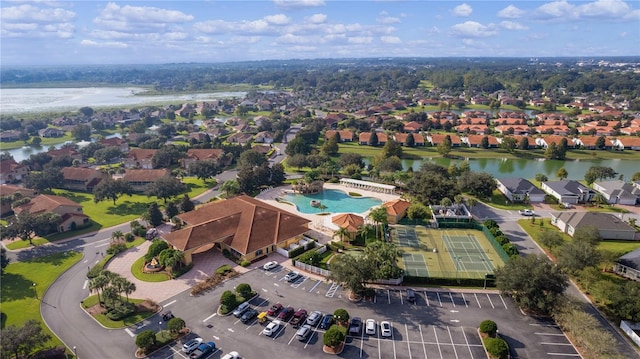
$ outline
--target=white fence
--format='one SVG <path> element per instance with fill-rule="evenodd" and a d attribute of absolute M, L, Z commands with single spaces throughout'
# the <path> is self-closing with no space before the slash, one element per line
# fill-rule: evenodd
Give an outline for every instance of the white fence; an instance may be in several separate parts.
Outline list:
<path fill-rule="evenodd" d="M 321 275 L 325 277 L 329 276 L 330 275 L 330 271 L 317 267 L 298 261 L 295 261 L 295 267 L 302 269 L 309 272 Z"/>
<path fill-rule="evenodd" d="M 636 331 L 640 331 L 640 323 L 635 323 L 622 320 L 620 324 L 620 327 L 627 335 L 636 345 L 640 346 L 640 337 L 636 332 Z"/>

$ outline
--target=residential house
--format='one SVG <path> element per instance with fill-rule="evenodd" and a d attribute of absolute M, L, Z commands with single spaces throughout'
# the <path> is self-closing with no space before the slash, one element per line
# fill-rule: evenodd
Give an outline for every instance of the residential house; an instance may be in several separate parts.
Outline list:
<path fill-rule="evenodd" d="M 118 147 L 121 152 L 125 153 L 129 151 L 128 141 L 118 137 L 112 137 L 110 138 L 104 138 L 99 140 L 98 142 L 99 144 L 104 146 L 105 147 Z"/>
<path fill-rule="evenodd" d="M 369 132 L 361 132 L 359 135 L 359 144 L 362 145 L 371 145 L 370 141 L 371 137 L 371 133 Z M 376 135 L 378 139 L 378 144 L 379 146 L 383 146 L 388 140 L 387 134 L 383 132 L 376 132 Z"/>
<path fill-rule="evenodd" d="M 52 157 L 52 159 L 67 157 L 71 158 L 72 160 L 76 160 L 80 162 L 82 162 L 82 157 L 81 153 L 76 150 L 75 148 L 69 146 L 65 146 L 58 149 L 54 149 L 47 151 L 47 154 Z"/>
<path fill-rule="evenodd" d="M 4 131 L 0 131 L 0 142 L 12 142 L 17 141 L 20 139 L 21 133 L 20 131 L 12 130 L 8 130 Z"/>
<path fill-rule="evenodd" d="M 489 129 L 487 125 L 481 124 L 461 124 L 455 127 L 456 132 L 461 133 L 482 134 L 486 133 Z"/>
<path fill-rule="evenodd" d="M 415 121 L 411 121 L 405 124 L 404 123 L 403 131 L 407 133 L 418 133 L 422 128 L 422 124 L 419 123 Z"/>
<path fill-rule="evenodd" d="M 338 227 L 344 228 L 347 232 L 348 239 L 354 240 L 357 235 L 360 229 L 364 224 L 364 218 L 356 214 L 350 213 L 344 213 L 334 216 L 332 219 L 332 223 Z M 343 240 L 345 238 L 340 238 Z"/>
<path fill-rule="evenodd" d="M 124 167 L 128 169 L 131 168 L 152 169 L 153 167 L 152 159 L 157 151 L 156 149 L 147 149 L 135 148 L 130 150 L 124 160 Z"/>
<path fill-rule="evenodd" d="M 549 215 L 551 215 L 551 223 L 563 232 L 568 234 L 573 237 L 576 230 L 585 226 L 593 226 L 598 229 L 600 237 L 604 240 L 636 240 L 636 229 L 616 216 L 612 214 L 600 212 L 554 212 Z"/>
<path fill-rule="evenodd" d="M 531 129 L 526 125 L 497 125 L 499 126 L 495 126 L 495 132 L 502 134 L 528 135 L 531 131 Z"/>
<path fill-rule="evenodd" d="M 615 265 L 613 270 L 617 274 L 622 276 L 636 281 L 640 281 L 640 248 L 635 250 L 620 257 Z"/>
<path fill-rule="evenodd" d="M 324 119 L 325 123 L 325 125 L 329 128 L 334 128 L 334 130 L 337 126 L 337 123 L 347 118 L 347 115 L 340 113 L 331 113 L 326 115 Z"/>
<path fill-rule="evenodd" d="M 535 142 L 537 146 L 544 149 L 548 148 L 551 144 L 551 143 L 555 143 L 558 147 L 562 142 L 562 138 L 567 140 L 567 148 L 571 148 L 575 147 L 574 142 L 570 139 L 566 137 L 553 135 L 549 135 L 547 136 L 539 137 L 535 139 Z"/>
<path fill-rule="evenodd" d="M 623 150 L 631 150 L 640 151 L 640 137 L 617 137 L 613 142 L 614 146 L 618 149 Z"/>
<path fill-rule="evenodd" d="M 250 142 L 253 138 L 253 135 L 249 133 L 242 133 L 238 132 L 231 135 L 227 137 L 227 141 L 231 143 L 245 144 Z"/>
<path fill-rule="evenodd" d="M 226 200 L 205 204 L 192 211 L 178 215 L 185 226 L 181 229 L 167 234 L 163 234 L 162 238 L 174 248 L 184 252 L 184 259 L 187 264 L 193 262 L 193 254 L 203 252 L 212 248 L 222 251 L 226 250 L 241 260 L 251 261 L 277 251 L 278 248 L 287 248 L 298 243 L 303 239 L 303 235 L 309 231 L 308 224 L 312 221 L 256 199 L 245 195 L 241 195 Z"/>
<path fill-rule="evenodd" d="M 407 144 L 407 140 L 409 136 L 409 133 L 395 133 L 393 136 L 395 141 L 404 146 L 408 145 Z M 410 135 L 412 135 L 414 139 L 414 146 L 425 146 L 425 140 L 423 135 L 418 133 L 414 133 Z"/>
<path fill-rule="evenodd" d="M 258 143 L 262 143 L 269 144 L 273 143 L 275 138 L 273 133 L 269 131 L 261 131 L 256 134 L 254 138 L 254 142 Z"/>
<path fill-rule="evenodd" d="M 593 183 L 593 189 L 599 192 L 607 199 L 607 203 L 612 204 L 633 205 L 640 204 L 640 182 L 634 182 L 630 183 L 620 180 L 612 180 L 608 181 L 601 181 Z"/>
<path fill-rule="evenodd" d="M 518 118 L 500 117 L 500 118 L 492 120 L 492 122 L 496 125 L 507 125 L 511 126 L 522 125 L 527 125 L 527 121 L 526 119 Z"/>
<path fill-rule="evenodd" d="M 6 184 L 2 184 L 4 185 L 0 185 L 0 216 L 4 216 L 10 214 L 12 211 L 12 201 L 7 199 L 10 197 L 13 198 L 18 193 L 21 197 L 25 197 L 34 198 L 38 194 L 36 190 L 18 186 Z"/>
<path fill-rule="evenodd" d="M 527 200 L 531 203 L 539 203 L 544 202 L 546 193 L 534 185 L 528 180 L 523 178 L 498 178 L 496 181 L 498 190 L 502 193 L 512 202 L 524 202 Z"/>
<path fill-rule="evenodd" d="M 563 180 L 561 181 L 552 181 L 542 182 L 542 190 L 556 198 L 561 203 L 566 203 L 573 204 L 591 202 L 596 192 L 576 181 L 572 180 Z"/>
<path fill-rule="evenodd" d="M 464 120 L 463 122 L 469 119 L 479 119 L 484 121 L 480 123 L 486 123 L 486 121 L 492 117 L 493 117 L 489 112 L 476 110 L 470 110 L 472 111 L 467 111 L 463 112 L 460 116 L 460 118 Z"/>
<path fill-rule="evenodd" d="M 62 167 L 63 179 L 62 189 L 77 190 L 87 192 L 92 192 L 95 186 L 99 184 L 101 181 L 109 176 L 101 170 L 97 168 L 73 167 Z"/>
<path fill-rule="evenodd" d="M 387 213 L 387 220 L 389 224 L 396 224 L 405 217 L 408 209 L 412 205 L 409 201 L 398 199 L 396 199 L 391 201 L 383 203 L 382 207 L 386 209 Z"/>
<path fill-rule="evenodd" d="M 340 141 L 338 142 L 353 142 L 354 133 L 350 130 L 327 130 L 325 133 L 325 139 L 328 140 L 332 138 L 336 133 L 339 135 Z"/>
<path fill-rule="evenodd" d="M 57 232 L 63 232 L 73 230 L 83 225 L 88 224 L 90 220 L 88 216 L 83 213 L 81 205 L 63 196 L 49 195 L 40 194 L 28 202 L 13 209 L 17 215 L 24 212 L 34 214 L 41 214 L 49 212 L 55 213 L 61 216 L 60 220 L 57 225 Z"/>
<path fill-rule="evenodd" d="M 542 134 L 556 135 L 565 136 L 570 132 L 569 127 L 565 125 L 539 125 L 535 127 L 536 131 Z"/>
<path fill-rule="evenodd" d="M 22 180 L 29 172 L 29 167 L 18 163 L 12 159 L 7 159 L 0 162 L 0 184 L 4 184 L 18 182 Z"/>
<path fill-rule="evenodd" d="M 611 150 L 614 145 L 611 139 L 605 137 L 604 148 L 598 148 L 596 144 L 598 140 L 599 136 L 580 136 L 573 140 L 577 147 L 581 147 L 585 149 L 592 150 L 598 149 Z"/>
<path fill-rule="evenodd" d="M 485 137 L 488 139 L 488 144 L 489 148 L 497 148 L 500 144 L 498 140 L 495 136 L 489 135 L 470 134 L 465 137 L 462 137 L 462 141 L 468 145 L 466 146 L 478 148 L 482 147 L 482 142 Z"/>
<path fill-rule="evenodd" d="M 437 146 L 438 144 L 443 142 L 446 136 L 450 136 L 452 147 L 459 147 L 462 142 L 461 137 L 455 134 L 447 134 L 449 135 L 441 134 L 432 134 L 427 136 L 427 138 L 431 144 L 433 146 Z"/>
<path fill-rule="evenodd" d="M 222 165 L 221 161 L 224 153 L 222 149 L 189 149 L 183 159 L 181 159 L 181 165 L 186 171 L 190 173 L 190 167 L 195 163 L 199 161 L 213 161 L 218 165 Z"/>
<path fill-rule="evenodd" d="M 158 179 L 162 177 L 170 175 L 170 169 L 127 169 L 124 174 L 123 180 L 129 183 L 132 188 L 133 192 L 143 192 L 147 189 L 149 185 L 153 183 Z"/>
<path fill-rule="evenodd" d="M 65 131 L 62 130 L 57 128 L 52 127 L 48 127 L 38 131 L 38 135 L 41 137 L 46 138 L 54 138 L 61 137 L 65 135 Z"/>

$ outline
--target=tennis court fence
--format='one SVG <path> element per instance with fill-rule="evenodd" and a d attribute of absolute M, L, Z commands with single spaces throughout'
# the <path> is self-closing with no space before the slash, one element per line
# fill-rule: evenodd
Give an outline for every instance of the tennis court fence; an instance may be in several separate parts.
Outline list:
<path fill-rule="evenodd" d="M 481 230 L 488 240 L 490 244 L 502 260 L 506 262 L 509 260 L 509 255 L 505 251 L 486 226 L 483 225 L 474 220 L 469 222 L 449 222 L 439 223 L 440 228 L 451 228 L 472 229 Z"/>

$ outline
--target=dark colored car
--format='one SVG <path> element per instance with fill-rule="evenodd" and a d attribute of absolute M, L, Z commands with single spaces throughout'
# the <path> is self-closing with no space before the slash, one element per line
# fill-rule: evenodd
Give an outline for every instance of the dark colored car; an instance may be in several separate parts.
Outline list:
<path fill-rule="evenodd" d="M 323 318 L 321 322 L 319 327 L 324 330 L 328 329 L 334 322 L 333 315 L 331 314 L 326 314 Z"/>
<path fill-rule="evenodd" d="M 165 321 L 167 321 L 173 318 L 174 318 L 174 316 L 171 311 L 167 311 L 162 313 L 162 319 Z"/>
<path fill-rule="evenodd" d="M 293 318 L 290 323 L 294 328 L 298 327 L 304 323 L 306 319 L 308 314 L 307 310 L 303 309 L 300 309 L 294 313 Z"/>
<path fill-rule="evenodd" d="M 278 303 L 277 303 L 273 305 L 267 310 L 267 315 L 273 316 L 277 314 L 281 311 L 283 307 L 282 304 Z"/>
<path fill-rule="evenodd" d="M 282 309 L 277 318 L 283 321 L 287 321 L 290 319 L 294 312 L 294 308 L 292 307 L 287 307 L 283 309 Z"/>
<path fill-rule="evenodd" d="M 407 289 L 407 301 L 411 303 L 415 304 L 416 299 L 414 290 L 412 289 Z"/>
<path fill-rule="evenodd" d="M 360 335 L 361 333 L 362 322 L 361 318 L 357 317 L 353 317 L 355 318 L 352 318 L 349 326 L 349 334 L 352 335 Z"/>
<path fill-rule="evenodd" d="M 241 319 L 242 323 L 246 323 L 250 321 L 255 318 L 258 314 L 258 311 L 254 309 L 249 309 L 242 315 Z"/>

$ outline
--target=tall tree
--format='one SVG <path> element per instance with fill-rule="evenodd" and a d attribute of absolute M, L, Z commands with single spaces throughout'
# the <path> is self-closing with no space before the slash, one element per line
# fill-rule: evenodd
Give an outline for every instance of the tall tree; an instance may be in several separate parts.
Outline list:
<path fill-rule="evenodd" d="M 87 124 L 77 124 L 71 131 L 72 135 L 73 135 L 75 140 L 78 141 L 89 141 L 91 138 L 91 126 Z"/>
<path fill-rule="evenodd" d="M 384 235 L 384 228 L 388 223 L 388 216 L 386 208 L 382 206 L 376 208 L 371 210 L 368 216 L 376 225 L 376 237 L 378 237 L 379 229 L 382 236 Z"/>
<path fill-rule="evenodd" d="M 124 195 L 132 196 L 133 190 L 130 184 L 122 179 L 118 179 L 114 180 L 109 176 L 101 181 L 93 188 L 94 202 L 97 203 L 106 199 L 111 199 L 115 207 L 117 199 L 121 196 Z"/>
<path fill-rule="evenodd" d="M 163 223 L 163 217 L 162 213 L 159 208 L 158 204 L 156 202 L 152 202 L 148 208 L 147 212 L 146 214 L 148 218 L 146 218 L 150 224 L 154 227 L 156 227 Z"/>
<path fill-rule="evenodd" d="M 145 192 L 148 196 L 155 196 L 160 199 L 163 199 L 166 205 L 168 199 L 174 196 L 178 195 L 187 191 L 187 187 L 179 180 L 175 177 L 171 176 L 164 176 L 157 179 L 152 183 L 148 186 Z"/>
<path fill-rule="evenodd" d="M 564 167 L 561 167 L 561 168 L 557 170 L 556 175 L 559 179 L 559 180 L 563 180 L 567 178 L 568 177 L 568 173 Z"/>
<path fill-rule="evenodd" d="M 591 166 L 585 174 L 585 181 L 590 185 L 597 180 L 601 180 L 600 181 L 614 178 L 616 175 L 615 169 L 614 171 L 613 168 L 601 166 Z"/>
<path fill-rule="evenodd" d="M 438 153 L 445 157 L 451 152 L 452 148 L 452 143 L 450 135 L 446 135 L 442 142 L 437 145 L 437 149 Z"/>
<path fill-rule="evenodd" d="M 211 160 L 205 160 L 203 161 L 198 161 L 192 164 L 189 168 L 189 172 L 194 175 L 199 179 L 206 183 L 207 179 L 213 178 L 215 176 L 219 173 L 219 168 L 216 162 Z"/>
<path fill-rule="evenodd" d="M 224 182 L 223 182 L 219 189 L 224 192 L 225 192 L 225 197 L 231 197 L 236 195 L 240 193 L 240 188 L 238 182 L 235 180 L 228 180 Z"/>
<path fill-rule="evenodd" d="M 339 148 L 339 134 L 336 132 L 337 133 L 326 141 L 325 142 L 322 147 L 322 152 L 330 156 L 334 156 L 334 155 L 338 154 Z"/>
<path fill-rule="evenodd" d="M 195 209 L 195 204 L 190 199 L 188 195 L 189 194 L 184 194 L 180 202 L 180 209 L 183 213 L 191 211 Z"/>

